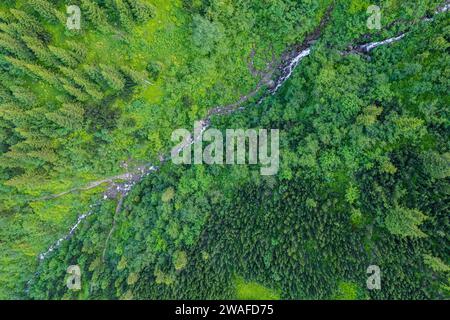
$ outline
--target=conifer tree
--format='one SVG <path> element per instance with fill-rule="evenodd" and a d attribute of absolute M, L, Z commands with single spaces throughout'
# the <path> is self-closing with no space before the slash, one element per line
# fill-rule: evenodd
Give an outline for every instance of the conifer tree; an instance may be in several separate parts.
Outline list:
<path fill-rule="evenodd" d="M 154 7 L 140 0 L 126 0 L 126 1 L 130 7 L 132 12 L 135 19 L 138 23 L 143 23 L 147 21 L 154 16 Z"/>
<path fill-rule="evenodd" d="M 101 73 L 104 79 L 110 87 L 116 91 L 120 91 L 124 88 L 125 84 L 125 81 L 123 77 L 120 72 L 119 72 L 113 67 L 102 64 L 100 65 L 101 71 Z"/>
<path fill-rule="evenodd" d="M 0 33 L 0 48 L 2 48 L 6 50 L 6 52 L 22 60 L 27 60 L 32 59 L 32 56 L 28 49 L 18 40 L 5 33 Z"/>
<path fill-rule="evenodd" d="M 27 47 L 32 51 L 39 61 L 43 63 L 44 65 L 48 67 L 52 67 L 56 65 L 57 63 L 56 59 L 54 57 L 50 52 L 44 45 L 42 42 L 34 37 L 24 36 L 22 36 L 22 40 L 26 43 Z"/>
<path fill-rule="evenodd" d="M 79 41 L 75 41 L 68 40 L 66 43 L 71 51 L 72 52 L 72 56 L 78 60 L 78 62 L 82 62 L 86 59 L 87 55 L 87 50 L 85 46 L 81 43 Z"/>
<path fill-rule="evenodd" d="M 51 53 L 58 59 L 67 66 L 73 68 L 77 66 L 79 62 L 74 58 L 70 52 L 62 48 L 50 45 L 48 47 Z"/>
<path fill-rule="evenodd" d="M 127 3 L 122 0 L 113 0 L 116 9 L 118 14 L 120 23 L 123 28 L 128 31 L 132 30 L 133 25 L 132 18 L 132 14 L 129 7 Z"/>
<path fill-rule="evenodd" d="M 55 8 L 54 4 L 50 4 L 48 1 L 44 0 L 28 0 L 28 4 L 30 8 L 36 12 L 47 21 L 54 24 L 59 23 L 65 24 L 66 20 L 66 16 L 60 11 Z"/>
<path fill-rule="evenodd" d="M 38 35 L 42 35 L 46 34 L 46 32 L 39 21 L 34 18 L 25 12 L 21 10 L 14 9 L 10 9 L 11 14 L 15 17 L 16 21 L 17 24 L 22 27 L 22 30 L 29 33 L 32 32 Z"/>
<path fill-rule="evenodd" d="M 77 130 L 81 128 L 83 123 L 84 115 L 84 110 L 80 104 L 74 103 L 65 103 L 63 107 L 56 111 L 55 112 L 47 113 L 46 116 L 48 119 L 54 122 L 58 125 L 64 128 L 71 130 Z"/>
<path fill-rule="evenodd" d="M 97 100 L 101 100 L 103 97 L 103 95 L 95 85 L 88 80 L 84 78 L 82 74 L 79 72 L 62 66 L 59 68 L 64 75 L 70 79 L 76 84 L 84 89 L 93 99 Z"/>
<path fill-rule="evenodd" d="M 103 9 L 98 6 L 98 4 L 90 0 L 81 0 L 81 7 L 83 11 L 86 15 L 88 20 L 96 27 L 98 27 L 101 31 L 105 31 L 110 27 L 108 23 L 107 17 Z"/>
<path fill-rule="evenodd" d="M 121 65 L 120 69 L 124 75 L 130 78 L 133 83 L 138 85 L 143 84 L 146 79 L 148 79 L 149 76 L 147 72 L 146 71 L 142 71 L 140 72 L 132 69 L 125 65 Z"/>
<path fill-rule="evenodd" d="M 9 90 L 10 89 L 15 99 L 19 102 L 22 107 L 29 108 L 34 107 L 37 103 L 37 97 L 28 89 L 21 86 L 17 86 L 13 85 L 15 86 L 10 86 Z"/>
<path fill-rule="evenodd" d="M 85 102 L 89 100 L 89 97 L 79 89 L 69 84 L 63 84 L 63 87 L 66 92 L 78 100 L 78 101 Z"/>

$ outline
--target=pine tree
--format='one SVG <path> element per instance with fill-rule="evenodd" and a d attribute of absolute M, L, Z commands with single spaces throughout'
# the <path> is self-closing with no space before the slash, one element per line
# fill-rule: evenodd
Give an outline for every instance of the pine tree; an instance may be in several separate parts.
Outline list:
<path fill-rule="evenodd" d="M 89 100 L 89 97 L 79 89 L 69 84 L 63 84 L 63 87 L 66 92 L 77 99 L 78 101 L 85 102 Z"/>
<path fill-rule="evenodd" d="M 40 175 L 36 169 L 41 163 L 33 159 L 34 157 L 27 155 L 21 155 L 29 159 L 28 163 L 34 163 L 33 170 L 28 171 L 21 175 L 16 176 L 5 183 L 6 185 L 15 187 L 23 189 L 34 189 L 46 178 L 42 175 Z"/>
<path fill-rule="evenodd" d="M 60 11 L 56 9 L 54 5 L 45 0 L 28 0 L 28 4 L 30 8 L 36 12 L 47 21 L 54 24 L 58 23 L 65 24 L 66 20 L 66 16 Z"/>
<path fill-rule="evenodd" d="M 41 41 L 33 37 L 25 36 L 23 36 L 22 39 L 26 44 L 28 48 L 32 51 L 39 61 L 43 63 L 44 65 L 48 67 L 52 67 L 56 65 L 57 63 L 56 59 L 54 57 L 45 46 Z"/>
<path fill-rule="evenodd" d="M 23 111 L 23 110 L 20 105 L 19 106 L 16 102 L 13 102 L 9 103 L 3 103 L 0 108 L 0 116 L 4 119 L 9 120 L 13 122 L 19 121 L 26 116 Z"/>
<path fill-rule="evenodd" d="M 103 64 L 100 64 L 101 72 L 102 75 L 104 79 L 110 87 L 116 91 L 120 91 L 124 88 L 125 84 L 125 81 L 122 75 L 113 67 L 107 66 Z"/>
<path fill-rule="evenodd" d="M 78 41 L 72 41 L 68 40 L 70 41 L 66 41 L 67 44 L 72 53 L 72 56 L 77 59 L 80 63 L 84 61 L 86 59 L 87 55 L 87 50 L 85 46 L 81 43 Z"/>
<path fill-rule="evenodd" d="M 404 208 L 397 206 L 395 208 L 391 209 L 387 216 L 386 215 L 385 224 L 388 230 L 394 235 L 402 237 L 406 237 L 419 238 L 426 237 L 425 233 L 418 228 L 427 218 L 423 213 L 416 209 L 412 209 Z"/>
<path fill-rule="evenodd" d="M 58 157 L 54 150 L 50 149 L 39 149 L 41 150 L 36 150 L 28 152 L 27 155 L 30 157 L 39 159 L 44 161 L 48 163 L 56 163 L 58 159 Z"/>
<path fill-rule="evenodd" d="M 29 60 L 33 57 L 30 51 L 18 40 L 13 38 L 9 35 L 5 33 L 0 33 L 0 48 L 2 48 L 12 55 L 13 55 L 22 60 Z"/>
<path fill-rule="evenodd" d="M 99 28 L 101 31 L 105 31 L 110 28 L 109 24 L 108 23 L 107 17 L 103 9 L 98 6 L 95 2 L 88 0 L 81 0 L 81 7 L 83 11 L 86 15 L 88 20 L 95 26 Z"/>
<path fill-rule="evenodd" d="M 21 33 L 20 31 L 15 28 L 16 24 L 12 23 L 0 23 L 0 30 L 14 38 L 17 38 Z"/>
<path fill-rule="evenodd" d="M 131 9 L 132 12 L 135 19 L 138 23 L 143 23 L 147 21 L 153 17 L 155 13 L 154 10 L 156 9 L 150 5 L 140 0 L 126 0 Z"/>
<path fill-rule="evenodd" d="M 0 162 L 2 167 L 13 168 L 21 168 L 27 171 L 34 168 L 39 166 L 43 163 L 37 159 L 30 156 L 27 153 L 26 147 L 17 144 L 12 146 L 9 151 L 3 154 L 0 158 Z M 9 185 L 14 185 L 10 184 L 6 183 Z"/>
<path fill-rule="evenodd" d="M 0 103 L 4 103 L 11 102 L 13 98 L 10 92 L 7 88 L 2 85 L 0 85 Z"/>
<path fill-rule="evenodd" d="M 34 133 L 34 132 L 29 135 L 26 136 L 26 140 L 22 141 L 21 143 L 29 145 L 31 148 L 38 149 L 43 149 L 41 148 L 47 149 L 52 147 L 53 145 L 52 141 L 46 136 L 43 135 L 39 133 Z"/>
<path fill-rule="evenodd" d="M 10 89 L 12 93 L 15 98 L 21 105 L 22 106 L 27 108 L 34 107 L 37 103 L 37 97 L 29 90 L 21 86 L 10 86 L 9 90 Z"/>
<path fill-rule="evenodd" d="M 9 56 L 5 56 L 5 61 L 9 62 L 10 64 L 13 68 L 13 70 L 16 70 L 24 72 L 24 73 L 29 75 L 32 77 L 35 75 L 27 68 L 27 64 L 24 62 L 18 59 Z"/>
<path fill-rule="evenodd" d="M 81 129 L 83 123 L 84 115 L 84 110 L 80 104 L 72 103 L 67 103 L 61 108 L 55 112 L 47 113 L 46 116 L 48 119 L 54 122 L 58 125 L 64 128 L 71 130 L 76 130 Z"/>
<path fill-rule="evenodd" d="M 129 31 L 131 30 L 133 26 L 132 19 L 132 14 L 129 7 L 127 3 L 122 0 L 113 0 L 114 4 L 119 16 L 119 20 L 121 24 L 121 25 L 125 30 Z"/>
<path fill-rule="evenodd" d="M 11 18 L 12 19 L 10 14 L 5 10 L 4 12 L 4 10 L 0 10 L 0 21 L 6 22 L 7 23 L 11 22 Z"/>
<path fill-rule="evenodd" d="M 26 73 L 32 77 L 36 77 L 41 79 L 45 81 L 56 88 L 60 88 L 60 83 L 55 75 L 44 68 L 34 64 L 30 64 L 19 60 L 12 57 L 6 57 L 5 60 L 9 62 L 13 66 L 18 69 Z"/>
<path fill-rule="evenodd" d="M 435 272 L 450 272 L 450 267 L 439 258 L 437 257 L 435 257 L 429 254 L 425 254 L 423 255 L 424 263 L 428 266 Z"/>
<path fill-rule="evenodd" d="M 146 79 L 148 79 L 149 76 L 147 72 L 145 71 L 140 71 L 142 72 L 136 71 L 134 70 L 125 65 L 121 65 L 120 69 L 124 75 L 130 78 L 133 83 L 138 85 L 144 83 Z"/>
<path fill-rule="evenodd" d="M 103 83 L 104 81 L 100 71 L 96 66 L 88 65 L 83 65 L 83 70 L 85 73 L 89 78 L 90 79 L 99 85 L 103 85 Z"/>
<path fill-rule="evenodd" d="M 76 67 L 79 63 L 72 55 L 70 52 L 62 48 L 57 47 L 49 45 L 48 47 L 51 53 L 64 64 L 69 67 L 73 67 L 72 68 Z"/>
<path fill-rule="evenodd" d="M 61 85 L 56 76 L 56 75 L 44 68 L 37 65 L 31 64 L 26 64 L 27 69 L 35 75 L 37 76 L 44 81 L 58 89 L 62 86 Z"/>
<path fill-rule="evenodd" d="M 14 9 L 10 9 L 11 14 L 16 18 L 16 23 L 21 27 L 24 32 L 29 34 L 31 32 L 35 33 L 37 35 L 43 35 L 47 34 L 47 33 L 39 22 L 35 19 L 25 12 L 20 10 Z"/>
<path fill-rule="evenodd" d="M 84 89 L 92 98 L 96 100 L 100 100 L 103 99 L 103 95 L 94 84 L 89 81 L 90 80 L 85 79 L 81 73 L 75 70 L 70 69 L 65 67 L 61 67 L 59 68 L 64 75 L 70 79 L 76 84 Z"/>

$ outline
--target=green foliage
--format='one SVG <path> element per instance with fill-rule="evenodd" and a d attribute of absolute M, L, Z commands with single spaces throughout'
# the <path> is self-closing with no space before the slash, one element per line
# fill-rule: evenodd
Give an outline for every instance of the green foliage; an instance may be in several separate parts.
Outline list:
<path fill-rule="evenodd" d="M 403 237 L 424 237 L 427 235 L 419 229 L 419 227 L 427 217 L 422 213 L 418 210 L 399 207 L 395 207 L 388 213 L 385 222 L 387 228 L 393 235 L 397 235 Z"/>
<path fill-rule="evenodd" d="M 186 266 L 188 261 L 187 260 L 187 256 L 185 251 L 176 251 L 173 256 L 173 262 L 175 269 L 175 270 L 179 271 L 184 269 Z"/>
<path fill-rule="evenodd" d="M 360 290 L 356 284 L 351 282 L 349 282 L 341 281 L 338 285 L 337 291 L 335 294 L 334 299 L 339 300 L 356 300 L 358 297 L 358 291 Z"/>
<path fill-rule="evenodd" d="M 168 202 L 172 200 L 174 198 L 175 194 L 175 190 L 171 187 L 170 187 L 166 189 L 162 195 L 162 201 L 164 202 Z"/>
<path fill-rule="evenodd" d="M 254 48 L 254 66 L 265 69 L 273 54 L 279 61 L 287 47 L 304 42 L 332 1 L 177 1 L 79 0 L 83 15 L 83 28 L 79 33 L 65 30 L 64 1 L 11 1 L 0 4 L 0 250 L 0 297 L 44 299 L 279 299 L 443 299 L 449 297 L 448 270 L 448 104 L 448 28 L 445 14 L 426 24 L 419 18 L 434 11 L 439 1 L 383 1 L 383 25 L 392 24 L 380 31 L 367 30 L 366 1 L 335 1 L 329 25 L 321 29 L 319 40 L 276 95 L 266 95 L 258 106 L 252 99 L 234 114 L 212 119 L 212 126 L 223 131 L 229 128 L 278 128 L 282 131 L 280 173 L 273 177 L 260 177 L 258 166 L 178 166 L 167 162 L 132 188 L 116 216 L 117 201 L 105 200 L 80 224 L 75 233 L 38 266 L 36 256 L 62 235 L 101 193 L 102 187 L 44 201 L 43 197 L 122 173 L 120 162 L 134 167 L 159 161 L 171 148 L 170 133 L 174 128 L 191 127 L 193 121 L 204 117 L 211 108 L 235 103 L 254 89 L 260 79 L 249 72 L 248 58 Z M 381 47 L 366 55 L 339 53 L 353 43 L 390 38 L 407 29 L 411 31 L 401 42 Z M 81 292 L 70 292 L 65 285 L 67 265 L 80 264 L 84 280 Z M 366 291 L 367 266 L 377 264 L 382 270 L 382 290 Z"/>
<path fill-rule="evenodd" d="M 358 227 L 359 227 L 362 225 L 363 221 L 363 216 L 360 210 L 358 209 L 352 209 L 350 217 L 350 220 L 353 226 Z"/>
<path fill-rule="evenodd" d="M 450 271 L 450 267 L 447 265 L 440 259 L 436 257 L 434 257 L 428 254 L 425 254 L 424 257 L 424 261 L 426 265 L 430 267 L 433 271 L 438 272 L 448 272 Z"/>
<path fill-rule="evenodd" d="M 221 27 L 217 23 L 209 21 L 209 20 L 199 15 L 195 15 L 193 18 L 193 42 L 194 44 L 202 54 L 207 54 L 214 50 L 216 43 L 220 42 L 222 35 Z"/>
<path fill-rule="evenodd" d="M 263 286 L 255 282 L 247 282 L 242 278 L 237 277 L 235 282 L 236 284 L 236 295 L 237 299 L 242 300 L 279 300 L 280 298 L 278 293 Z"/>

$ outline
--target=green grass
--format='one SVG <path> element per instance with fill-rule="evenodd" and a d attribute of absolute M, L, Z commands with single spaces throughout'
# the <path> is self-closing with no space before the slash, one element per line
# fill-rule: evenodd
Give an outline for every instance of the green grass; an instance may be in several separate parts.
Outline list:
<path fill-rule="evenodd" d="M 280 294 L 278 291 L 268 288 L 267 288 L 262 285 L 255 282 L 247 282 L 242 278 L 238 277 L 235 281 L 236 289 L 236 293 L 237 299 L 242 300 L 280 300 Z"/>
<path fill-rule="evenodd" d="M 359 299 L 360 294 L 359 293 L 360 290 L 358 286 L 354 283 L 352 282 L 343 281 L 339 282 L 337 291 L 332 299 L 337 300 L 355 300 Z"/>

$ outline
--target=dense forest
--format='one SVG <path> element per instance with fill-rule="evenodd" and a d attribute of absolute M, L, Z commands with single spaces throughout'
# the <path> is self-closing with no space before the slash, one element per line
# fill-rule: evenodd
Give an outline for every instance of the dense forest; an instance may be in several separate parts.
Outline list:
<path fill-rule="evenodd" d="M 447 2 L 441 0 L 389 1 L 345 0 L 341 1 L 249 0 L 3 0 L 0 9 L 0 299 L 446 299 L 450 298 L 449 211 L 449 52 L 450 30 Z M 179 165 L 163 160 L 173 146 L 170 133 L 177 128 L 192 128 L 194 121 L 208 117 L 211 126 L 223 132 L 231 128 L 280 129 L 280 169 L 275 176 L 261 176 L 259 165 Z M 310 51 L 287 78 L 281 65 L 308 44 Z M 373 264 L 381 269 L 381 290 L 367 290 L 367 268 Z M 67 288 L 67 268 L 73 264 L 81 268 L 81 291 Z M 80 7 L 81 29 L 68 29 L 66 6 Z M 122 174 L 135 172 L 151 163 L 159 169 L 131 182 Z M 381 7 L 381 28 L 368 28 L 372 5 Z M 400 40 L 368 50 L 363 45 L 395 38 Z M 225 114 L 212 113 L 213 108 L 232 105 L 237 109 Z M 132 183 L 126 191 L 111 195 L 111 187 Z M 275 93 L 273 86 L 279 79 L 286 80 Z"/>

